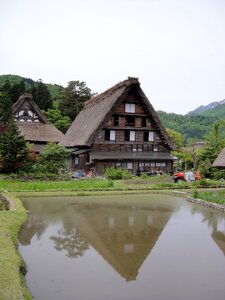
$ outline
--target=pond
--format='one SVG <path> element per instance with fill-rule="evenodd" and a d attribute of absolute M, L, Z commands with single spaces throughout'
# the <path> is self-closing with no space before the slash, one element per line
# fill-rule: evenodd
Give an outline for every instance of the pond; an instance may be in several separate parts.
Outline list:
<path fill-rule="evenodd" d="M 24 225 L 20 235 L 19 250 L 27 266 L 26 282 L 34 300 L 132 300 L 225 300 L 225 214 L 189 203 L 183 198 L 172 195 L 158 194 L 144 194 L 142 195 L 114 195 L 108 196 L 28 198 L 23 199 L 24 205 L 29 212 L 27 221 Z"/>

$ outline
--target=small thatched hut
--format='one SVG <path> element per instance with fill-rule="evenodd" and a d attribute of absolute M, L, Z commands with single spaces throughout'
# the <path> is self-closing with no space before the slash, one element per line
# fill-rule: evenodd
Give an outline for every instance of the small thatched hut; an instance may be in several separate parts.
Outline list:
<path fill-rule="evenodd" d="M 30 142 L 33 146 L 34 151 L 37 153 L 41 153 L 48 142 L 58 142 L 64 137 L 63 133 L 50 123 L 47 119 L 33 100 L 31 94 L 25 93 L 20 96 L 17 102 L 12 106 L 14 116 L 17 124 L 20 130 L 26 141 Z"/>
<path fill-rule="evenodd" d="M 212 167 L 223 169 L 225 169 L 225 148 L 223 148 L 221 152 L 220 152 L 218 156 L 213 163 Z"/>

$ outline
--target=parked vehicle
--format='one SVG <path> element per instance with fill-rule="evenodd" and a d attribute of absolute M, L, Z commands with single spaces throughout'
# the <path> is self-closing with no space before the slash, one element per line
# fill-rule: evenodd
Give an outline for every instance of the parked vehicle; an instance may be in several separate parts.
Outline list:
<path fill-rule="evenodd" d="M 199 172 L 194 173 L 191 171 L 187 171 L 189 172 L 178 172 L 173 175 L 173 179 L 175 183 L 181 181 L 185 181 L 190 182 L 198 180 L 202 179 L 201 178 L 201 176 Z"/>

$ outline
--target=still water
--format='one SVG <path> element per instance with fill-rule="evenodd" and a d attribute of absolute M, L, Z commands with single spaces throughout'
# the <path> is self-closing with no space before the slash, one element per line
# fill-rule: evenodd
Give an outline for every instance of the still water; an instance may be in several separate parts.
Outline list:
<path fill-rule="evenodd" d="M 225 214 L 197 206 L 187 202 L 182 198 L 172 195 L 145 194 L 140 195 L 72 197 L 24 198 L 24 204 L 30 215 L 21 232 L 19 250 L 27 266 L 26 282 L 34 300 L 156 300 L 225 300 Z"/>

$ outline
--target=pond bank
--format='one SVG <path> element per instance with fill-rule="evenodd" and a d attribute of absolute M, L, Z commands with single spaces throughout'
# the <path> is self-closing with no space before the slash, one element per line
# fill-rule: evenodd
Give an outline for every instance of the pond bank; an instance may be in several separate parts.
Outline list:
<path fill-rule="evenodd" d="M 20 229 L 26 218 L 26 212 L 21 202 L 17 197 L 26 196 L 32 197 L 33 196 L 55 196 L 79 196 L 117 194 L 129 194 L 152 193 L 165 193 L 182 194 L 186 200 L 197 204 L 225 212 L 225 206 L 189 197 L 187 193 L 188 192 L 176 190 L 173 191 L 169 190 L 135 190 L 117 191 L 79 191 L 64 191 L 38 192 L 24 191 L 7 194 L 6 193 L 0 194 L 0 201 L 5 202 L 9 210 L 0 211 L 0 238 L 1 242 L 0 249 L 0 267 L 1 271 L 0 280 L 0 299 L 7 300 L 30 300 L 31 298 L 25 284 L 24 276 L 26 271 L 22 260 L 18 253 L 18 243 L 17 239 Z"/>
<path fill-rule="evenodd" d="M 26 272 L 25 270 L 25 266 L 21 257 L 18 252 L 18 240 L 17 240 L 20 229 L 22 225 L 26 219 L 26 212 L 20 200 L 14 197 L 12 198 L 4 194 L 0 194 L 1 201 L 6 202 L 9 210 L 4 210 L 0 211 L 0 238 L 1 242 L 0 247 L 0 271 L 1 269 L 0 278 L 0 300 L 30 300 L 32 299 L 25 284 L 25 280 L 24 276 Z"/>

